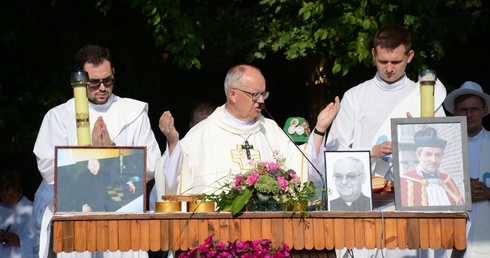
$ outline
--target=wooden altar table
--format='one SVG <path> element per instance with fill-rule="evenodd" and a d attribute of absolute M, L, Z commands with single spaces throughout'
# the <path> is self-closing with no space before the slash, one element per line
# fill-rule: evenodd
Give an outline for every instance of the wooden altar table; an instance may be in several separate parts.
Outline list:
<path fill-rule="evenodd" d="M 284 241 L 292 250 L 320 250 L 340 248 L 366 248 L 411 249 L 420 248 L 425 250 L 429 248 L 436 249 L 440 248 L 461 250 L 466 248 L 466 232 L 467 212 L 403 212 L 399 211 L 341 212 L 313 211 L 308 218 L 303 218 L 300 213 L 282 212 L 246 212 L 233 219 L 229 212 L 214 213 L 185 213 L 181 212 L 169 213 L 110 213 L 88 214 L 78 213 L 56 214 L 53 218 L 53 248 L 56 253 L 65 252 L 133 250 L 155 251 L 162 250 L 186 250 L 193 249 L 202 244 L 207 237 L 214 234 L 214 239 L 226 242 L 261 239 L 270 239 L 276 248 Z"/>

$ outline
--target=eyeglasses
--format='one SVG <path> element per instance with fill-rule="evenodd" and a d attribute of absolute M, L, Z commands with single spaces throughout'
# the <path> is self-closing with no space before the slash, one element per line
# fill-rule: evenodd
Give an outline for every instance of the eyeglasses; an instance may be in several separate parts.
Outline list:
<path fill-rule="evenodd" d="M 334 174 L 333 177 L 337 182 L 339 182 L 343 181 L 344 177 L 348 182 L 352 182 L 355 181 L 358 177 L 362 175 L 363 174 L 358 174 L 350 173 L 345 175 L 341 174 Z"/>
<path fill-rule="evenodd" d="M 113 85 L 115 78 L 114 76 L 110 76 L 103 79 L 91 79 L 89 82 L 89 88 L 92 89 L 99 89 L 101 83 L 103 83 L 105 87 L 110 87 Z"/>
<path fill-rule="evenodd" d="M 268 91 L 264 92 L 256 92 L 254 93 L 243 90 L 236 88 L 233 89 L 238 90 L 246 94 L 255 102 L 259 100 L 262 96 L 264 100 L 268 98 L 269 94 L 269 92 Z"/>

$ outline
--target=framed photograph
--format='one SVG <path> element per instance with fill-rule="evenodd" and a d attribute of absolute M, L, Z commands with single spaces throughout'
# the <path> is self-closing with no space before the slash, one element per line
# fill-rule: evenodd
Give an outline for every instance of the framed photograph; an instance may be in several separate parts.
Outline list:
<path fill-rule="evenodd" d="M 328 211 L 372 211 L 372 198 L 370 151 L 326 151 L 325 156 L 327 184 L 328 206 Z"/>
<path fill-rule="evenodd" d="M 393 166 L 395 189 L 395 210 L 426 211 L 458 211 L 471 210 L 471 200 L 468 155 L 467 150 L 467 136 L 466 117 L 462 116 L 452 117 L 416 118 L 403 118 L 391 119 L 393 154 Z"/>
<path fill-rule="evenodd" d="M 54 186 L 55 194 L 54 205 L 55 213 L 64 212 L 142 212 L 146 211 L 146 147 L 100 147 L 58 146 L 55 149 L 55 182 Z"/>

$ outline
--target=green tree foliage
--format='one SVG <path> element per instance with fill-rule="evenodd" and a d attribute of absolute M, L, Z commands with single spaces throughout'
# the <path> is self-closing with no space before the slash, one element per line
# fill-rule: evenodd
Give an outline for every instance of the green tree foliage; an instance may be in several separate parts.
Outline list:
<path fill-rule="evenodd" d="M 402 24 L 411 30 L 413 45 L 416 55 L 407 71 L 410 78 L 414 78 L 417 70 L 430 66 L 444 58 L 447 52 L 453 50 L 454 43 L 461 43 L 479 32 L 478 25 L 484 16 L 481 0 L 427 0 L 421 1 L 399 0 L 392 1 L 374 0 L 265 0 L 256 1 L 236 0 L 201 0 L 191 1 L 169 0 L 129 0 L 130 7 L 138 9 L 147 17 L 148 25 L 153 27 L 155 44 L 163 47 L 180 67 L 201 68 L 201 55 L 205 49 L 221 56 L 242 53 L 249 62 L 259 59 L 266 59 L 271 53 L 281 53 L 286 59 L 300 62 L 304 68 L 305 91 L 309 100 L 309 122 L 315 123 L 316 114 L 332 99 L 325 96 L 340 95 L 345 89 L 344 77 L 350 70 L 360 65 L 370 68 L 374 65 L 371 54 L 372 38 L 379 27 L 388 24 Z M 112 0 L 98 0 L 98 8 L 106 14 L 111 8 Z"/>
<path fill-rule="evenodd" d="M 339 74 L 345 76 L 351 68 L 359 64 L 372 67 L 371 48 L 372 39 L 377 29 L 382 25 L 396 23 L 405 25 L 412 32 L 413 44 L 416 54 L 414 69 L 419 69 L 434 61 L 440 61 L 452 47 L 452 42 L 465 41 L 473 34 L 478 33 L 477 25 L 482 19 L 482 4 L 480 0 L 429 0 L 421 1 L 399 0 L 393 1 L 371 0 L 318 0 L 314 1 L 292 0 L 267 0 L 255 1 L 233 0 L 201 0 L 191 1 L 169 0 L 128 0 L 132 8 L 139 8 L 148 21 L 148 25 L 154 27 L 154 37 L 156 45 L 161 46 L 173 56 L 174 60 L 179 66 L 189 68 L 193 67 L 200 68 L 200 54 L 204 48 L 221 49 L 225 52 L 247 51 L 249 61 L 266 58 L 268 54 L 277 52 L 284 54 L 287 59 L 294 60 L 316 56 L 317 60 L 327 59 L 322 70 L 326 75 Z M 99 0 L 96 6 L 106 14 L 111 8 L 112 0 Z"/>

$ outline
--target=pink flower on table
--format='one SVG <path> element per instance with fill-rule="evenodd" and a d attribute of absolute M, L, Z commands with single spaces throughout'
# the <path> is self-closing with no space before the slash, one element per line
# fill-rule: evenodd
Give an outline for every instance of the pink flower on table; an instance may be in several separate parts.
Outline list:
<path fill-rule="evenodd" d="M 241 175 L 236 175 L 235 180 L 235 188 L 241 188 L 242 183 L 243 179 L 243 176 Z"/>
<path fill-rule="evenodd" d="M 283 177 L 278 177 L 277 180 L 281 187 L 281 190 L 284 191 L 286 190 L 289 184 L 287 180 Z"/>
<path fill-rule="evenodd" d="M 277 163 L 273 162 L 263 162 L 263 165 L 269 168 L 269 171 L 274 170 L 280 169 L 280 167 Z"/>
<path fill-rule="evenodd" d="M 257 180 L 259 176 L 259 174 L 254 172 L 255 173 L 250 174 L 246 180 L 247 184 L 250 186 L 254 185 Z"/>

